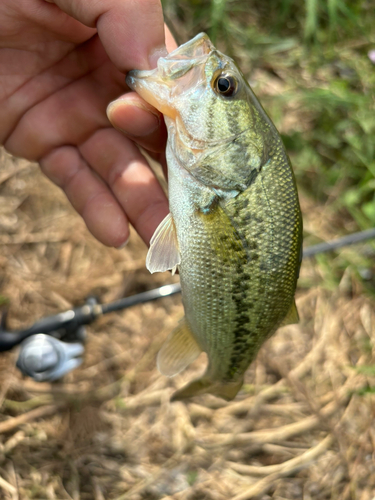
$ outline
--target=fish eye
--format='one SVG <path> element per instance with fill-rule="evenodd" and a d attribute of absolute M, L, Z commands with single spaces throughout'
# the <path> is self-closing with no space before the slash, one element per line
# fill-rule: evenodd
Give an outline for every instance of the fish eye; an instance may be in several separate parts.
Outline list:
<path fill-rule="evenodd" d="M 227 74 L 220 74 L 216 79 L 214 85 L 214 90 L 219 94 L 223 95 L 224 97 L 228 97 L 232 96 L 237 92 L 238 86 L 237 80 L 231 75 Z"/>

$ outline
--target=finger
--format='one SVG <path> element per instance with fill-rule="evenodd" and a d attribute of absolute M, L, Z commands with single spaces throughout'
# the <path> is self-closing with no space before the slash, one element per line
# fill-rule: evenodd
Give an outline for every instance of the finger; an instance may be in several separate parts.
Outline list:
<path fill-rule="evenodd" d="M 119 204 L 103 181 L 91 171 L 86 162 L 75 147 L 65 146 L 56 149 L 40 161 L 42 171 L 56 184 L 64 190 L 69 200 L 78 213 L 82 216 L 90 232 L 100 241 L 107 246 L 122 247 L 127 241 L 129 237 L 129 229 L 127 217 Z"/>
<path fill-rule="evenodd" d="M 47 33 L 52 33 L 58 36 L 59 40 L 62 40 L 75 43 L 81 43 L 87 40 L 96 33 L 96 29 L 85 26 L 81 23 L 74 19 L 51 2 L 47 0 L 42 1 L 38 0 L 14 1 L 13 5 L 9 5 L 9 10 L 13 9 L 13 19 L 16 19 L 20 31 L 23 35 L 28 28 L 34 23 L 34 29 L 38 30 L 40 28 Z M 6 31 L 7 27 L 13 25 L 6 23 L 2 32 Z M 36 33 L 33 29 L 31 33 L 36 41 Z M 28 45 L 24 44 L 27 51 L 30 46 L 30 41 Z"/>
<path fill-rule="evenodd" d="M 123 71 L 135 68 L 146 69 L 155 67 L 157 59 L 162 55 L 166 55 L 163 14 L 160 0 L 133 0 L 129 1 L 119 0 L 71 0 L 54 0 L 55 4 L 72 17 L 87 26 L 97 28 L 99 36 L 109 56 L 116 66 Z"/>
<path fill-rule="evenodd" d="M 109 60 L 104 64 L 88 75 L 68 85 L 36 105 L 23 115 L 9 138 L 4 144 L 8 151 L 19 156 L 38 161 L 53 149 L 66 144 L 77 145 L 84 141 L 98 128 L 110 126 L 105 113 L 108 102 L 123 92 L 122 79 L 121 75 L 113 66 Z"/>
<path fill-rule="evenodd" d="M 159 153 L 164 151 L 167 135 L 164 120 L 161 113 L 133 92 L 129 92 L 108 105 L 107 116 L 114 127 L 124 133 L 139 145 L 152 153 Z M 166 45 L 169 53 L 178 47 L 167 26 L 165 26 Z"/>
<path fill-rule="evenodd" d="M 107 109 L 107 116 L 114 127 L 124 133 L 138 144 L 147 150 L 158 153 L 164 151 L 167 137 L 167 134 L 162 114 L 149 104 L 142 99 L 134 92 L 129 92 L 110 104 Z"/>
<path fill-rule="evenodd" d="M 167 25 L 164 26 L 165 32 L 165 39 L 166 47 L 169 54 L 171 52 L 177 48 L 177 44 L 172 35 Z"/>
<path fill-rule="evenodd" d="M 149 167 L 146 160 L 134 143 L 113 129 L 103 129 L 98 131 L 79 147 L 81 155 L 104 180 L 114 194 L 126 213 L 129 220 L 136 230 L 147 244 L 159 223 L 169 212 L 168 203 L 165 195 L 153 172 Z"/>
<path fill-rule="evenodd" d="M 71 84 L 76 80 L 82 79 L 88 75 L 95 75 L 95 71 L 103 64 L 105 64 L 108 58 L 98 37 L 96 36 L 69 53 L 52 66 L 45 60 L 46 68 L 32 78 L 26 75 L 26 81 L 14 92 L 2 101 L 0 128 L 0 143 L 4 143 L 15 127 L 17 123 L 26 112 L 50 96 Z M 126 88 L 123 73 L 113 71 L 112 74 L 123 87 Z"/>

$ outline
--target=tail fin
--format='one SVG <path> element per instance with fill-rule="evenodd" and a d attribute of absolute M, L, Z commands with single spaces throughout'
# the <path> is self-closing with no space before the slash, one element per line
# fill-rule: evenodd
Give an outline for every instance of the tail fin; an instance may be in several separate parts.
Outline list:
<path fill-rule="evenodd" d="M 222 398 L 228 401 L 233 400 L 243 385 L 243 377 L 234 382 L 228 382 L 222 381 L 214 382 L 205 375 L 199 379 L 193 381 L 181 389 L 175 392 L 171 397 L 171 401 L 176 401 L 181 400 L 206 393 L 209 393 Z"/>

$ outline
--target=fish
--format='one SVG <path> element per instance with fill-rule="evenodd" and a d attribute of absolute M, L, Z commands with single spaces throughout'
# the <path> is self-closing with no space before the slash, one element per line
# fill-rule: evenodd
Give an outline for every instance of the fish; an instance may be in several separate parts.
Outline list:
<path fill-rule="evenodd" d="M 206 393 L 231 401 L 242 387 L 245 373 L 263 343 L 281 326 L 299 322 L 294 298 L 302 255 L 302 219 L 295 178 L 279 133 L 259 102 L 246 79 L 232 59 L 218 51 L 205 33 L 201 33 L 166 56 L 160 58 L 154 70 L 131 70 L 126 77 L 127 85 L 163 114 L 168 132 L 166 152 L 168 175 L 170 212 L 160 224 L 151 239 L 146 264 L 150 272 L 179 271 L 185 316 L 167 338 L 157 356 L 157 365 L 160 372 L 169 377 L 181 372 L 203 352 L 207 353 L 208 363 L 205 373 L 176 392 L 171 399 L 179 400 Z"/>

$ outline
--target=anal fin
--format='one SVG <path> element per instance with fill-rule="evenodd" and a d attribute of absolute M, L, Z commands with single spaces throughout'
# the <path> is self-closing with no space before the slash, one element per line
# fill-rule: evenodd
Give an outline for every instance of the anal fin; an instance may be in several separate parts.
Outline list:
<path fill-rule="evenodd" d="M 185 318 L 184 318 L 177 327 L 167 338 L 157 356 L 157 367 L 162 374 L 170 377 L 179 373 L 183 370 L 198 357 L 201 352 L 201 349 L 194 338 Z"/>
<path fill-rule="evenodd" d="M 213 381 L 205 375 L 198 379 L 193 381 L 174 393 L 171 398 L 171 401 L 183 400 L 195 396 L 207 393 L 209 393 L 222 398 L 228 401 L 233 400 L 243 385 L 243 377 L 242 377 L 236 381 Z"/>

